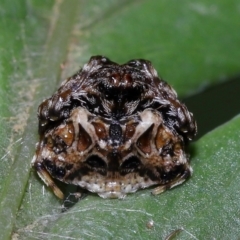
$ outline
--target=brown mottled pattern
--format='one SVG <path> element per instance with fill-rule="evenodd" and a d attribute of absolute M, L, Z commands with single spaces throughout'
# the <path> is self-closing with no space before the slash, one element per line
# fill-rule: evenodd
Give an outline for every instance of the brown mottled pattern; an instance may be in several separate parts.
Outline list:
<path fill-rule="evenodd" d="M 90 191 L 98 193 L 103 198 L 123 198 L 126 194 L 154 185 L 158 185 L 151 193 L 158 194 L 165 190 L 181 183 L 187 179 L 192 173 L 188 158 L 183 147 L 196 135 L 196 124 L 191 113 L 187 109 L 177 98 L 177 94 L 167 83 L 160 79 L 149 61 L 143 60 L 134 60 L 122 65 L 115 63 L 104 57 L 98 56 L 91 58 L 89 62 L 77 73 L 66 80 L 52 97 L 43 101 L 38 110 L 40 140 L 37 146 L 36 153 L 32 161 L 33 166 L 41 178 L 54 192 L 59 198 L 63 198 L 63 194 L 54 182 L 54 178 L 67 183 L 77 185 Z"/>

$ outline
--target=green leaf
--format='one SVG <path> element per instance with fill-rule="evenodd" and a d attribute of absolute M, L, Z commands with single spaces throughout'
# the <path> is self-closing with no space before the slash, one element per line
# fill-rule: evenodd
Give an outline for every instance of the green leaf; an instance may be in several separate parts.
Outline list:
<path fill-rule="evenodd" d="M 158 239 L 164 238 L 176 230 L 184 229 L 174 237 L 181 239 L 237 239 L 239 226 L 239 176 L 239 131 L 240 121 L 238 117 L 205 136 L 192 145 L 192 163 L 194 170 L 194 176 L 185 184 L 159 196 L 152 197 L 148 189 L 128 196 L 123 200 L 104 200 L 94 195 L 90 194 L 66 212 L 61 212 L 62 204 L 43 184 L 32 170 L 30 164 L 37 139 L 37 107 L 42 100 L 52 94 L 57 88 L 62 80 L 75 72 L 93 55 L 102 54 L 117 62 L 124 62 L 134 58 L 142 58 L 151 60 L 161 76 L 171 84 L 182 97 L 195 93 L 206 85 L 217 84 L 238 72 L 240 67 L 239 36 L 239 4 L 237 0 L 223 1 L 214 1 L 198 0 L 193 2 L 185 0 L 180 1 L 168 0 L 133 1 L 107 0 L 100 1 L 56 0 L 16 0 L 10 1 L 2 0 L 0 11 L 0 136 L 0 225 L 1 239 L 8 239 L 12 236 L 21 239 L 80 239 L 106 238 L 127 239 Z M 149 222 L 153 221 L 153 227 L 148 228 Z"/>
<path fill-rule="evenodd" d="M 87 53 L 96 54 L 103 54 L 108 56 L 118 62 L 125 62 L 132 58 L 139 58 L 150 59 L 159 72 L 161 76 L 174 86 L 180 96 L 192 93 L 197 90 L 211 83 L 215 83 L 226 78 L 226 77 L 239 71 L 239 52 L 237 48 L 240 37 L 238 33 L 239 23 L 238 1 L 234 0 L 228 1 L 210 1 L 204 0 L 192 1 L 184 0 L 180 1 L 174 0 L 151 0 L 148 1 L 118 1 L 100 16 L 97 20 L 93 19 L 91 23 L 85 26 L 86 31 L 79 43 L 85 40 L 87 47 Z"/>
<path fill-rule="evenodd" d="M 177 239 L 236 239 L 239 235 L 239 197 L 240 191 L 239 187 L 240 179 L 239 173 L 240 169 L 239 136 L 240 138 L 240 115 L 229 122 L 206 135 L 190 147 L 193 152 L 192 164 L 194 171 L 194 175 L 188 182 L 183 185 L 157 196 L 152 196 L 149 189 L 128 196 L 123 200 L 104 200 L 94 195 L 88 196 L 66 212 L 62 213 L 56 204 L 49 202 L 49 196 L 39 194 L 40 200 L 27 198 L 26 202 L 32 205 L 32 215 L 38 214 L 40 210 L 45 212 L 27 227 L 19 230 L 23 237 L 28 238 L 47 238 L 56 239 L 63 238 L 76 239 L 80 238 L 87 239 L 163 239 L 169 234 L 178 229 L 183 229 Z M 50 206 L 51 210 L 43 206 L 38 206 L 41 202 Z M 148 225 L 150 221 L 153 221 L 153 227 L 149 229 Z M 37 190 L 32 188 L 32 196 L 35 195 Z"/>
<path fill-rule="evenodd" d="M 27 64 L 22 64 L 23 69 L 19 71 L 18 66 L 13 65 L 9 67 L 9 71 L 6 80 L 3 77 L 3 83 L 6 81 L 5 85 L 7 90 L 8 84 L 12 87 L 8 92 L 3 92 L 2 102 L 8 102 L 4 95 L 14 95 L 10 99 L 11 105 L 7 106 L 6 110 L 13 110 L 11 117 L 11 113 L 1 116 L 3 120 L 9 120 L 3 122 L 2 131 L 8 130 L 8 134 L 5 135 L 9 144 L 6 151 L 1 158 L 2 162 L 1 189 L 0 208 L 1 216 L 0 221 L 1 235 L 2 239 L 8 239 L 12 235 L 12 230 L 19 206 L 20 206 L 29 176 L 30 169 L 30 160 L 32 156 L 34 148 L 34 142 L 36 142 L 36 111 L 39 99 L 43 97 L 46 90 L 53 89 L 60 71 L 60 65 L 64 60 L 66 56 L 66 48 L 71 30 L 70 26 L 73 24 L 77 9 L 73 6 L 69 8 L 67 3 L 56 2 L 54 12 L 58 18 L 58 24 L 55 24 L 55 18 L 50 23 L 49 32 L 45 34 L 49 36 L 46 42 L 45 51 L 37 53 L 41 56 L 41 66 L 38 66 L 32 62 L 30 56 L 35 53 L 29 44 L 32 39 L 27 35 L 25 35 L 27 31 L 34 30 L 38 26 L 40 31 L 42 29 L 36 24 L 38 23 L 31 14 L 31 10 L 34 11 L 36 7 L 33 2 L 30 6 L 24 6 L 25 1 L 22 1 L 22 6 L 16 5 L 11 12 L 3 12 L 3 17 L 9 18 L 8 22 L 2 22 L 4 28 L 8 34 L 9 25 L 16 29 L 15 34 L 19 32 L 20 42 L 18 48 L 11 43 L 2 41 L 6 46 L 2 48 L 3 54 L 5 49 L 11 49 L 11 47 L 16 47 L 16 53 L 5 52 L 11 54 L 10 58 L 18 57 L 18 53 L 20 64 L 23 57 Z M 11 10 L 12 5 L 8 2 L 5 2 L 6 9 Z M 2 137 L 1 142 L 2 146 L 1 149 L 4 149 L 6 139 Z M 59 17 L 58 9 L 64 10 L 64 16 Z M 32 36 L 38 44 L 38 38 L 39 33 L 33 32 L 37 35 Z M 15 81 L 15 78 L 19 79 L 24 78 L 26 80 L 19 83 Z M 30 76 L 21 76 L 23 72 L 27 73 L 29 71 Z M 25 47 L 26 48 L 24 54 L 20 51 Z M 35 2 L 37 6 L 36 10 L 42 10 Z M 15 10 L 20 13 L 15 16 Z M 27 17 L 31 18 L 31 21 L 27 21 Z M 35 68 L 37 72 L 31 73 Z M 28 10 L 30 15 L 27 15 L 26 10 Z M 47 3 L 44 8 L 49 7 Z M 6 53 L 6 58 L 10 57 Z M 32 103 L 33 99 L 37 101 Z M 16 72 L 13 71 L 15 66 Z M 62 32 L 66 33 L 63 36 Z M 42 46 L 39 51 L 44 47 Z M 2 109 L 5 110 L 3 105 Z"/>

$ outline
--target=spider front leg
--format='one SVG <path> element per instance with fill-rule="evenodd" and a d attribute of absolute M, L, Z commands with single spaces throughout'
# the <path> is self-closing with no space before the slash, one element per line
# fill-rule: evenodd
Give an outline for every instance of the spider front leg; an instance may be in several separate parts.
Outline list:
<path fill-rule="evenodd" d="M 37 161 L 33 163 L 35 164 L 33 165 L 37 172 L 37 173 L 39 176 L 43 181 L 54 193 L 58 198 L 63 199 L 64 199 L 64 195 L 63 193 L 55 183 L 54 181 L 46 169 L 44 165 L 40 162 Z"/>
<path fill-rule="evenodd" d="M 153 189 L 152 192 L 153 195 L 157 195 L 162 193 L 167 190 L 172 188 L 183 183 L 185 181 L 191 176 L 192 172 L 192 168 L 188 165 L 184 166 L 186 167 L 184 171 L 176 176 L 173 180 L 166 184 L 162 185 L 159 186 Z"/>

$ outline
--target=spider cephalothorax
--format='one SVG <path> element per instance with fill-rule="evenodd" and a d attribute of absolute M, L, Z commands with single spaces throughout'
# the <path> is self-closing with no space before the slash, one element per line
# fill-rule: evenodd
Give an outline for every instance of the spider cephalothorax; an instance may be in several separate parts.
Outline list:
<path fill-rule="evenodd" d="M 102 56 L 95 56 L 78 72 L 66 80 L 52 97 L 43 101 L 38 110 L 40 140 L 37 146 L 37 150 L 32 162 L 39 175 L 47 185 L 51 187 L 58 197 L 63 198 L 61 190 L 54 184 L 53 177 L 68 184 L 74 184 L 96 193 L 105 198 L 122 198 L 128 193 L 154 185 L 159 185 L 152 192 L 156 194 L 181 183 L 189 177 L 192 171 L 184 148 L 187 142 L 196 135 L 196 124 L 191 113 L 187 109 L 177 98 L 177 94 L 167 83 L 160 79 L 149 61 L 143 60 L 133 60 L 121 65 L 117 64 Z"/>

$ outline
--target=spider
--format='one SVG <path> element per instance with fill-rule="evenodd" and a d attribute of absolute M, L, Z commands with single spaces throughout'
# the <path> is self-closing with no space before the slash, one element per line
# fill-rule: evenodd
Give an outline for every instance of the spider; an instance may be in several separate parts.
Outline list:
<path fill-rule="evenodd" d="M 184 104 L 180 102 L 174 89 L 160 78 L 150 62 L 142 59 L 132 60 L 122 65 L 117 64 L 102 56 L 94 56 L 75 74 L 64 82 L 53 96 L 43 101 L 38 108 L 39 130 L 40 139 L 37 144 L 36 151 L 32 164 L 40 177 L 53 191 L 56 196 L 63 199 L 64 195 L 53 179 L 57 179 L 65 183 L 72 184 L 96 193 L 103 198 L 123 198 L 129 193 L 152 186 L 157 186 L 153 189 L 152 194 L 158 194 L 183 182 L 191 176 L 192 169 L 189 163 L 189 157 L 185 150 L 185 146 L 196 135 L 197 129 L 195 120 Z"/>

